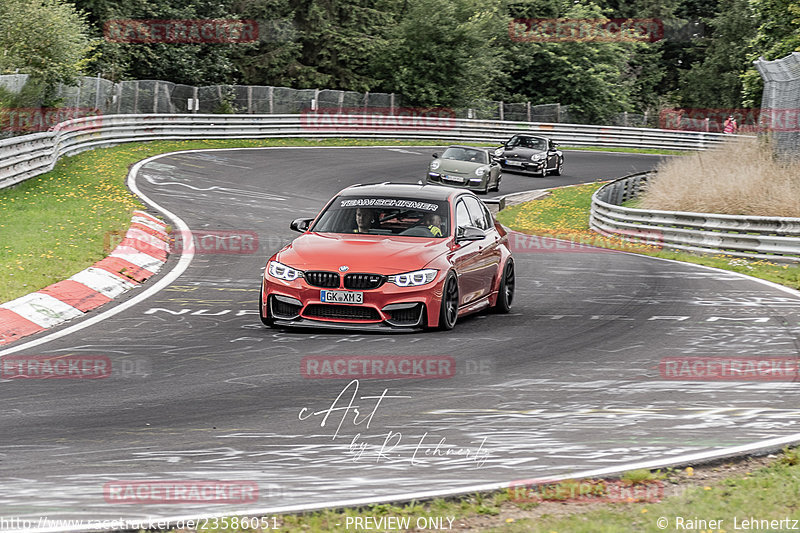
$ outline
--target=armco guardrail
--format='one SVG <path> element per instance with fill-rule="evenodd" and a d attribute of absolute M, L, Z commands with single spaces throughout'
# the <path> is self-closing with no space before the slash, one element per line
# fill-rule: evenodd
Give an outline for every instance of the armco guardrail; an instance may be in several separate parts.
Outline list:
<path fill-rule="evenodd" d="M 686 150 L 702 150 L 722 141 L 721 134 L 638 128 L 475 120 L 406 115 L 399 116 L 310 114 L 300 115 L 166 115 L 162 114 L 140 115 L 110 115 L 80 118 L 58 124 L 52 131 L 13 138 L 0 141 L 0 189 L 50 170 L 60 157 L 99 147 L 138 141 L 236 138 L 298 137 L 309 138 L 338 137 L 365 138 L 438 139 L 460 142 L 469 141 L 499 143 L 516 133 L 543 134 L 558 142 L 579 146 L 629 147 Z"/>
<path fill-rule="evenodd" d="M 592 230 L 628 241 L 687 251 L 718 254 L 739 257 L 767 259 L 774 261 L 800 261 L 800 218 L 732 215 L 636 209 L 621 206 L 622 203 L 637 196 L 650 173 L 641 173 L 622 178 L 605 185 L 596 191 L 592 198 L 590 224 Z"/>

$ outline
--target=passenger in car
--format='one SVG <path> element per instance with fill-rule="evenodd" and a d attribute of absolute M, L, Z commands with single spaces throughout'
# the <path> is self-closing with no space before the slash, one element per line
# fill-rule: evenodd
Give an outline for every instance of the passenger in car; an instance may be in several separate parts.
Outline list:
<path fill-rule="evenodd" d="M 425 217 L 424 223 L 429 231 L 430 231 L 432 236 L 437 237 L 442 237 L 443 233 L 441 228 L 442 222 L 441 216 L 437 214 L 433 213 L 428 213 Z"/>

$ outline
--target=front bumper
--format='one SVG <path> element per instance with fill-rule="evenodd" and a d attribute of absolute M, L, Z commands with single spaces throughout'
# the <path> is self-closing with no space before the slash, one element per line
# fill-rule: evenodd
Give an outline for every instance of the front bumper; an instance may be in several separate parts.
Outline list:
<path fill-rule="evenodd" d="M 541 172 L 546 162 L 545 160 L 538 161 L 534 161 L 527 159 L 505 159 L 501 158 L 498 161 L 503 169 L 514 170 L 526 172 Z"/>
<path fill-rule="evenodd" d="M 282 326 L 372 330 L 408 330 L 435 326 L 438 322 L 438 317 L 441 301 L 443 280 L 441 272 L 435 281 L 419 287 L 400 287 L 387 283 L 376 289 L 357 291 L 363 293 L 363 304 L 338 304 L 323 302 L 321 298 L 321 290 L 347 290 L 342 288 L 328 289 L 311 286 L 302 278 L 289 282 L 266 277 L 263 286 L 262 302 L 264 307 L 261 311 L 263 316 L 269 316 L 275 325 Z"/>
<path fill-rule="evenodd" d="M 475 176 L 451 175 L 430 171 L 429 170 L 426 181 L 427 183 L 443 185 L 452 187 L 463 188 L 473 190 L 484 190 L 488 177 L 488 173 L 481 177 Z"/>

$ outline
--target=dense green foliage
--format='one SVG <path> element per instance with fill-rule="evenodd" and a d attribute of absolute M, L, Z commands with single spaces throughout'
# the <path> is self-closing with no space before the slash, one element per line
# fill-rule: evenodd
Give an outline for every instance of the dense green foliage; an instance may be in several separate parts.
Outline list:
<path fill-rule="evenodd" d="M 481 99 L 569 105 L 574 117 L 595 122 L 623 111 L 655 114 L 666 107 L 725 108 L 759 105 L 762 83 L 751 62 L 761 56 L 774 60 L 800 48 L 800 0 L 144 0 L 133 2 L 110 0 L 4 0 L 0 6 L 0 72 L 32 72 L 44 82 L 66 81 L 81 72 L 113 79 L 158 79 L 194 85 L 229 84 L 233 83 L 398 93 L 406 106 L 457 106 Z M 103 38 L 103 29 L 110 20 L 204 20 L 244 19 L 259 21 L 259 39 L 244 43 L 127 43 Z M 512 19 L 658 19 L 665 29 L 664 38 L 652 42 L 634 39 L 587 39 L 568 41 L 514 38 Z M 100 40 L 94 57 L 92 38 Z"/>
<path fill-rule="evenodd" d="M 89 37 L 90 30 L 85 18 L 78 13 L 72 5 L 56 0 L 1 0 L 0 5 L 0 74 L 13 73 L 30 74 L 32 85 L 39 88 L 38 105 L 50 106 L 53 91 L 57 83 L 69 83 L 84 70 L 93 57 L 92 52 L 97 43 Z"/>

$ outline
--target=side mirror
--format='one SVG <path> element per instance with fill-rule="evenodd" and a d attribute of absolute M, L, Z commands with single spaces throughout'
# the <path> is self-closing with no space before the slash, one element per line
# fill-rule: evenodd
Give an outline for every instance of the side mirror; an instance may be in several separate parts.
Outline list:
<path fill-rule="evenodd" d="M 438 153 L 433 153 L 432 156 L 434 159 L 438 159 L 439 157 Z"/>
<path fill-rule="evenodd" d="M 307 231 L 310 225 L 314 218 L 299 218 L 294 220 L 290 224 L 290 229 L 297 231 L 301 233 Z"/>
<path fill-rule="evenodd" d="M 483 230 L 473 226 L 466 226 L 458 228 L 457 233 L 456 242 L 470 241 L 474 241 L 483 240 L 486 236 Z"/>

